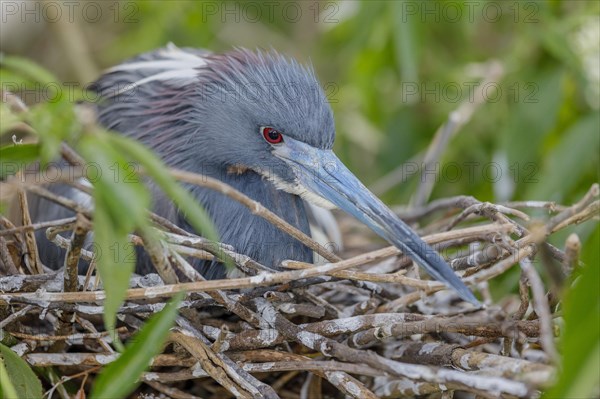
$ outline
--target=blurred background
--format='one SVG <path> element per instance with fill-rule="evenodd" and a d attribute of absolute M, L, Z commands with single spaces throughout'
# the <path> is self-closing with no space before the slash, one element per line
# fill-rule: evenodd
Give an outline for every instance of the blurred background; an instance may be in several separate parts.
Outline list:
<path fill-rule="evenodd" d="M 426 1 L 273 1 L 263 2 L 171 1 L 2 1 L 0 47 L 3 54 L 25 56 L 53 73 L 68 87 L 83 88 L 104 69 L 132 56 L 168 44 L 205 48 L 218 52 L 227 51 L 234 47 L 273 48 L 314 66 L 335 112 L 337 129 L 336 153 L 387 204 L 408 204 L 420 179 L 437 178 L 431 199 L 457 195 L 471 195 L 482 201 L 549 200 L 568 205 L 582 196 L 599 177 L 600 129 L 600 1 Z M 483 90 L 485 102 L 474 109 L 471 119 L 451 137 L 438 165 L 439 176 L 415 174 L 438 127 L 462 104 L 472 104 L 476 85 L 487 77 L 489 89 Z M 560 248 L 569 232 L 576 231 L 582 239 L 585 259 L 598 264 L 598 224 L 588 223 L 566 231 L 554 238 Z M 2 76 L 3 88 L 15 89 L 27 102 L 44 101 L 39 89 L 20 74 L 3 67 Z M 500 65 L 502 73 L 489 76 L 490 65 Z"/>
<path fill-rule="evenodd" d="M 27 104 L 52 103 L 58 87 L 74 102 L 102 70 L 137 54 L 171 43 L 221 52 L 237 47 L 274 49 L 313 65 L 335 113 L 337 132 L 335 151 L 351 170 L 386 203 L 402 207 L 412 202 L 421 180 L 436 179 L 429 200 L 465 194 L 488 202 L 543 200 L 568 205 L 580 199 L 600 177 L 600 1 L 542 1 L 241 1 L 28 1 L 0 0 L 0 88 L 17 93 Z M 598 284 L 589 279 L 586 291 L 574 293 L 570 316 L 571 338 L 565 338 L 563 386 L 577 385 L 577 370 L 590 377 L 598 366 L 589 360 L 598 350 L 597 327 Z M 600 262 L 600 229 L 597 222 L 590 222 L 568 228 L 551 237 L 551 242 L 562 249 L 569 233 L 578 233 L 582 243 L 581 259 L 596 275 Z M 417 173 L 435 134 L 457 109 L 470 118 L 450 136 L 439 159 L 428 173 Z M 67 123 L 70 113 L 61 108 L 63 100 L 30 116 L 53 133 L 43 137 L 56 154 Z M 514 267 L 489 286 L 495 299 L 518 291 L 519 268 Z M 37 82 L 52 80 L 47 70 L 60 82 L 40 86 Z M 9 125 L 4 103 L 2 121 Z M 539 210 L 537 216 L 547 218 L 549 213 Z M 4 135 L 1 144 L 10 143 L 10 137 Z"/>

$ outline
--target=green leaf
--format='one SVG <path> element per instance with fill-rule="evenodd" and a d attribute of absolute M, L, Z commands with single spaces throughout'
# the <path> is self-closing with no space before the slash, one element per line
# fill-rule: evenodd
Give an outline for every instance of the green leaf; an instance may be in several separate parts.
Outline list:
<path fill-rule="evenodd" d="M 2 102 L 0 105 L 0 136 L 4 135 L 6 132 L 10 132 L 14 127 L 22 121 L 22 118 L 17 115 L 11 111 L 9 107 L 6 103 Z"/>
<path fill-rule="evenodd" d="M 564 96 L 561 83 L 564 76 L 563 72 L 559 70 L 553 70 L 538 76 L 525 76 L 526 81 L 516 89 L 510 85 L 506 93 L 514 93 L 516 103 L 511 107 L 509 120 L 505 126 L 505 131 L 499 136 L 500 142 L 508 156 L 510 165 L 517 163 L 521 169 L 526 163 L 538 160 L 541 153 L 543 139 L 549 133 L 556 123 L 561 101 Z"/>
<path fill-rule="evenodd" d="M 38 159 L 40 152 L 40 148 L 39 144 L 21 144 L 15 145 L 11 145 L 0 148 L 0 180 L 10 175 L 14 175 L 18 170 L 22 169 L 25 165 Z"/>
<path fill-rule="evenodd" d="M 37 82 L 44 85 L 44 90 L 47 90 L 54 95 L 60 95 L 60 88 L 61 86 L 59 80 L 49 71 L 28 59 L 16 56 L 8 56 L 0 52 L 0 66 L 12 71 L 26 79 Z"/>
<path fill-rule="evenodd" d="M 15 93 L 26 91 L 32 92 L 39 88 L 39 83 L 37 83 L 28 78 L 23 76 L 19 71 L 14 71 L 0 66 L 0 83 L 3 89 L 10 92 Z"/>
<path fill-rule="evenodd" d="M 156 155 L 139 143 L 118 134 L 109 135 L 113 146 L 120 149 L 125 152 L 134 160 L 140 164 L 154 181 L 169 197 L 185 215 L 186 218 L 197 232 L 201 233 L 204 237 L 216 242 L 219 241 L 219 236 L 209 216 L 195 198 L 177 182 L 172 177 L 167 171 L 168 169 L 160 159 Z M 230 270 L 235 267 L 232 260 L 224 255 L 222 259 L 227 269 Z"/>
<path fill-rule="evenodd" d="M 407 18 L 405 15 L 405 5 L 401 2 L 390 2 L 391 10 L 395 18 L 394 21 L 397 23 L 392 24 L 394 30 L 395 58 L 400 67 L 401 81 L 415 83 L 419 82 L 419 74 L 418 76 L 419 67 L 418 50 L 419 46 L 415 23 L 416 18 Z"/>
<path fill-rule="evenodd" d="M 94 186 L 94 235 L 96 248 L 98 270 L 104 284 L 107 296 L 105 303 L 104 321 L 107 330 L 114 330 L 116 314 L 124 299 L 130 277 L 134 270 L 136 259 L 134 247 L 128 240 L 128 234 L 136 229 L 146 225 L 145 215 L 150 203 L 150 196 L 147 189 L 141 183 L 134 168 L 111 144 L 107 139 L 108 135 L 103 130 L 84 136 L 80 141 L 78 148 L 88 162 L 88 171 L 93 170 L 88 178 Z"/>
<path fill-rule="evenodd" d="M 9 348 L 0 343 L 0 384 L 1 388 L 0 392 L 5 399 L 33 398 L 42 398 L 43 392 L 41 382 L 26 362 Z"/>
<path fill-rule="evenodd" d="M 563 133 L 559 141 L 549 153 L 545 156 L 544 163 L 538 176 L 534 176 L 539 183 L 532 186 L 525 198 L 541 198 L 562 201 L 565 195 L 571 191 L 579 181 L 580 177 L 585 176 L 586 170 L 598 169 L 598 154 L 600 150 L 600 114 L 593 112 L 582 118 Z"/>
<path fill-rule="evenodd" d="M 583 267 L 580 275 L 576 277 L 574 282 L 566 296 L 564 303 L 565 332 L 561 340 L 561 352 L 563 356 L 562 371 L 556 385 L 545 394 L 543 398 L 592 398 L 599 388 L 600 362 L 600 293 L 598 289 L 600 282 L 600 269 L 598 261 L 598 248 L 600 244 L 600 228 L 597 228 L 587 244 L 595 254 L 595 261 L 589 262 Z"/>
<path fill-rule="evenodd" d="M 31 108 L 28 114 L 28 118 L 32 127 L 37 132 L 42 147 L 40 155 L 42 163 L 51 161 L 57 158 L 59 153 L 61 142 L 72 140 L 80 130 L 81 126 L 77 120 L 73 108 L 73 104 L 63 99 L 64 100 L 52 101 L 37 105 Z"/>
<path fill-rule="evenodd" d="M 123 303 L 129 284 L 129 280 L 135 268 L 136 256 L 133 246 L 128 240 L 126 233 L 117 232 L 107 212 L 108 206 L 105 201 L 98 201 L 98 196 L 95 196 L 96 206 L 94 217 L 94 240 L 98 271 L 103 282 L 106 293 L 103 318 L 107 331 L 114 331 L 115 329 L 117 311 Z M 117 336 L 113 336 L 118 347 Z M 100 188 L 94 189 L 100 191 Z"/>
<path fill-rule="evenodd" d="M 15 91 L 24 91 L 25 101 L 29 100 L 37 105 L 32 106 L 26 116 L 29 124 L 39 136 L 40 141 L 42 145 L 40 155 L 43 164 L 57 158 L 61 142 L 73 138 L 74 134 L 79 131 L 80 126 L 75 116 L 73 105 L 76 100 L 82 98 L 81 89 L 63 86 L 61 82 L 50 72 L 31 61 L 24 58 L 0 54 L 0 66 L 2 66 L 2 85 L 3 89 Z M 2 114 L 2 122 L 0 133 L 4 132 L 14 121 L 15 117 L 6 112 L 3 105 Z"/>
<path fill-rule="evenodd" d="M 141 375 L 148 367 L 152 358 L 160 352 L 177 314 L 178 305 L 184 297 L 184 293 L 178 293 L 165 307 L 160 313 L 153 315 L 139 332 L 133 337 L 131 342 L 119 358 L 105 368 L 99 375 L 90 394 L 90 398 L 118 398 L 125 397 L 135 389 L 139 384 L 138 380 Z"/>
<path fill-rule="evenodd" d="M 543 29 L 531 29 L 530 31 L 536 38 L 544 49 L 574 71 L 581 77 L 583 76 L 583 69 L 580 64 L 580 59 L 574 50 L 572 42 L 573 21 L 577 20 L 581 21 L 583 19 L 577 17 L 571 18 L 556 18 L 553 14 L 547 2 L 540 2 L 540 15 L 545 21 Z"/>
<path fill-rule="evenodd" d="M 218 235 L 214 227 L 210 218 L 196 200 L 179 184 L 171 177 L 162 161 L 153 153 L 140 144 L 125 137 L 120 135 L 111 135 L 111 139 L 114 145 L 128 153 L 130 157 L 143 166 L 148 174 L 185 214 L 190 223 L 197 231 L 201 231 L 204 236 L 214 241 L 218 241 Z"/>
<path fill-rule="evenodd" d="M 0 355 L 0 399 L 4 399 L 5 398 L 9 399 L 18 397 L 15 389 L 13 385 L 8 376 L 6 368 L 4 364 L 4 360 Z"/>

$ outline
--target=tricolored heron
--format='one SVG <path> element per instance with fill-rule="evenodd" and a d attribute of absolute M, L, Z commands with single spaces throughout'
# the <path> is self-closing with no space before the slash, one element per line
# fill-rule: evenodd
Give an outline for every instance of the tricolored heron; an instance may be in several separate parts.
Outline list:
<path fill-rule="evenodd" d="M 139 140 L 157 153 L 169 166 L 215 177 L 248 195 L 305 233 L 310 234 L 307 202 L 326 208 L 338 207 L 355 217 L 411 258 L 433 277 L 453 288 L 461 298 L 477 305 L 478 301 L 442 258 L 363 185 L 332 152 L 335 134 L 332 111 L 312 69 L 272 51 L 253 52 L 239 48 L 223 54 L 213 54 L 202 50 L 177 48 L 172 46 L 144 54 L 109 70 L 91 86 L 103 99 L 98 106 L 99 121 L 103 126 Z M 307 247 L 261 218 L 252 214 L 246 207 L 223 195 L 205 188 L 190 185 L 191 192 L 212 218 L 222 241 L 263 264 L 275 266 L 285 259 L 313 262 L 313 254 Z M 185 218 L 165 196 L 156 192 L 153 211 L 191 231 Z M 208 278 L 224 277 L 224 268 L 215 261 L 196 260 L 194 266 Z M 64 210 L 51 209 L 45 203 L 44 213 L 65 217 Z M 90 198 L 65 188 L 67 194 L 84 201 Z M 146 273 L 151 271 L 146 262 L 140 261 L 137 272 Z M 41 248 L 42 257 L 48 252 Z"/>

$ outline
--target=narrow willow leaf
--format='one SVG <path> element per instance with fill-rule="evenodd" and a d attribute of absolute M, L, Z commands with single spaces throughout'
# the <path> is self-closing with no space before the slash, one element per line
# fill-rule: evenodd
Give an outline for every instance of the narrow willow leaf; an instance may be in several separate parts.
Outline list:
<path fill-rule="evenodd" d="M 38 159 L 40 152 L 40 148 L 39 144 L 20 144 L 18 145 L 11 145 L 0 148 L 0 179 L 4 179 L 8 176 L 13 175 L 24 167 L 29 163 Z"/>
<path fill-rule="evenodd" d="M 152 358 L 158 354 L 161 350 L 177 314 L 177 307 L 185 295 L 181 292 L 171 300 L 160 313 L 153 315 L 137 334 L 131 339 L 131 343 L 127 345 L 125 350 L 118 359 L 106 367 L 97 378 L 89 398 L 120 398 L 125 397 L 139 385 L 139 377 L 148 367 Z"/>
<path fill-rule="evenodd" d="M 33 62 L 24 58 L 0 54 L 0 64 L 3 72 L 9 72 L 9 77 L 2 80 L 2 89 L 17 91 L 26 90 L 29 97 L 33 96 L 35 105 L 31 107 L 27 115 L 28 122 L 39 136 L 42 145 L 40 153 L 42 164 L 57 158 L 61 141 L 70 139 L 79 129 L 79 124 L 75 116 L 73 105 L 75 101 L 81 97 L 80 90 L 75 91 L 72 87 L 66 87 L 50 72 Z M 34 82 L 25 86 L 24 82 Z M 3 119 L 7 116 L 3 114 Z"/>
<path fill-rule="evenodd" d="M 108 331 L 114 330 L 116 314 L 123 301 L 129 285 L 129 279 L 135 268 L 136 257 L 134 248 L 128 239 L 128 234 L 146 224 L 145 214 L 150 202 L 149 192 L 134 175 L 130 176 L 132 166 L 111 145 L 106 139 L 106 134 L 100 132 L 97 134 L 87 135 L 81 139 L 78 148 L 88 162 L 94 163 L 99 172 L 91 182 L 94 186 L 94 237 L 98 269 L 106 291 L 104 322 Z"/>
<path fill-rule="evenodd" d="M 127 233 L 116 232 L 114 227 L 106 211 L 107 206 L 102 202 L 97 202 L 94 216 L 94 236 L 95 252 L 98 271 L 103 282 L 106 295 L 103 318 L 107 331 L 114 332 L 117 312 L 124 301 L 130 278 L 135 268 L 136 257 L 133 246 L 128 240 Z"/>
<path fill-rule="evenodd" d="M 9 107 L 6 103 L 0 103 L 0 115 L 2 116 L 0 119 L 0 136 L 4 135 L 4 134 L 13 130 L 22 120 L 22 118 L 11 111 Z"/>
<path fill-rule="evenodd" d="M 10 56 L 0 53 L 0 67 L 13 71 L 17 74 L 32 81 L 42 84 L 45 91 L 49 91 L 54 95 L 60 95 L 60 84 L 58 79 L 49 71 L 28 59 L 16 56 Z"/>
<path fill-rule="evenodd" d="M 8 373 L 5 366 L 3 357 L 0 355 L 0 399 L 9 399 L 18 397 L 16 391 L 9 378 Z"/>
<path fill-rule="evenodd" d="M 41 146 L 41 150 L 40 155 L 42 163 L 49 162 L 56 159 L 59 155 L 60 146 L 62 141 L 71 141 L 82 128 L 75 115 L 73 104 L 66 98 L 40 104 L 32 107 L 28 113 L 28 119 L 33 129 L 37 132 Z"/>
<path fill-rule="evenodd" d="M 210 218 L 205 211 L 191 195 L 179 184 L 173 179 L 167 171 L 168 169 L 160 159 L 149 150 L 142 145 L 123 136 L 117 135 L 112 135 L 111 139 L 116 146 L 126 152 L 137 162 L 141 165 L 160 187 L 174 202 L 185 214 L 190 223 L 197 231 L 201 231 L 204 236 L 214 241 L 218 241 L 218 234 L 212 223 Z"/>
<path fill-rule="evenodd" d="M 26 362 L 9 348 L 0 343 L 0 382 L 2 395 L 7 399 L 14 399 L 27 398 L 29 399 L 42 398 L 43 392 L 41 382 Z"/>
<path fill-rule="evenodd" d="M 562 361 L 561 373 L 555 386 L 547 392 L 543 397 L 547 399 L 554 398 L 592 398 L 599 387 L 598 377 L 600 373 L 600 294 L 598 287 L 600 280 L 600 274 L 598 250 L 600 243 L 600 227 L 596 229 L 586 244 L 589 249 L 589 255 L 581 258 L 586 264 L 574 281 L 564 301 L 564 308 L 565 330 L 560 342 Z"/>
<path fill-rule="evenodd" d="M 545 155 L 544 163 L 536 179 L 545 183 L 532 185 L 526 198 L 546 198 L 561 201 L 567 193 L 571 192 L 579 182 L 578 178 L 585 175 L 586 171 L 598 169 L 598 151 L 600 151 L 600 117 L 597 112 L 593 112 L 581 118 L 564 132 L 557 144 Z"/>
<path fill-rule="evenodd" d="M 406 82 L 419 82 L 419 77 L 418 73 L 419 69 L 419 56 L 418 52 L 419 46 L 417 30 L 414 18 L 405 18 L 402 1 L 389 3 L 394 21 L 392 25 L 394 38 L 394 53 L 396 60 L 400 67 L 401 79 Z"/>
<path fill-rule="evenodd" d="M 154 181 L 169 197 L 185 215 L 186 218 L 198 233 L 200 231 L 203 236 L 215 242 L 219 241 L 219 236 L 210 218 L 202 207 L 190 193 L 170 176 L 165 165 L 156 155 L 139 143 L 120 135 L 115 134 L 110 136 L 113 142 L 114 147 L 119 148 L 128 153 L 131 158 L 144 167 L 148 174 Z M 235 267 L 232 260 L 224 255 L 222 259 L 226 268 L 230 270 Z"/>

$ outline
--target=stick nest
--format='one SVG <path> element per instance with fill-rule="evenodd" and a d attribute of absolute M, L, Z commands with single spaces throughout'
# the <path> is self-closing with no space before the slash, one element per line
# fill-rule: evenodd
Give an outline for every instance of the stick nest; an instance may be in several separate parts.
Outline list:
<path fill-rule="evenodd" d="M 224 245 L 185 232 L 153 214 L 154 227 L 163 233 L 166 251 L 146 247 L 159 274 L 132 277 L 126 301 L 119 312 L 117 334 L 126 342 L 152 314 L 162 309 L 166 298 L 180 291 L 188 292 L 162 354 L 156 356 L 133 397 L 214 398 L 233 397 L 330 398 L 346 396 L 360 398 L 421 396 L 446 397 L 454 391 L 474 393 L 483 397 L 533 397 L 555 380 L 558 297 L 573 269 L 578 267 L 579 241 L 573 234 L 561 250 L 546 242 L 549 236 L 565 227 L 598 217 L 598 185 L 594 185 L 578 203 L 568 207 L 546 202 L 524 202 L 499 205 L 480 202 L 469 196 L 438 200 L 426 206 L 398 213 L 408 222 L 420 227 L 425 240 L 444 254 L 450 264 L 487 305 L 477 310 L 440 284 L 420 275 L 414 264 L 394 247 L 372 249 L 381 245 L 356 223 L 340 216 L 347 248 L 343 260 L 321 248 L 319 253 L 330 262 L 319 265 L 288 261 L 281 265 L 284 271 L 274 271 Z M 78 258 L 89 259 L 94 255 L 82 248 L 82 237 L 92 226 L 83 211 L 73 218 L 17 227 L 3 215 L 0 241 L 0 327 L 5 331 L 1 340 L 34 367 L 50 368 L 51 394 L 67 397 L 63 385 L 68 380 L 87 392 L 100 369 L 118 356 L 102 323 L 102 282 L 93 275 L 76 276 Z M 30 257 L 35 248 L 32 231 L 43 228 L 58 247 L 69 248 L 66 268 L 51 272 Z M 207 258 L 228 256 L 244 277 L 206 282 L 185 260 L 193 256 Z M 491 297 L 489 280 L 506 273 L 519 277 L 519 294 L 506 294 L 501 298 Z M 549 280 L 546 287 L 532 261 L 539 258 Z M 206 182 L 202 177 L 172 173 L 182 181 Z M 142 247 L 145 240 L 132 234 L 131 242 Z M 36 195 L 49 196 L 40 187 L 30 188 Z M 72 231 L 70 240 L 56 233 L 68 230 Z M 319 249 L 309 238 L 300 236 L 307 245 Z M 232 188 L 216 187 L 232 195 Z M 62 154 L 69 159 L 67 146 Z M 27 214 L 23 195 L 23 213 Z"/>

